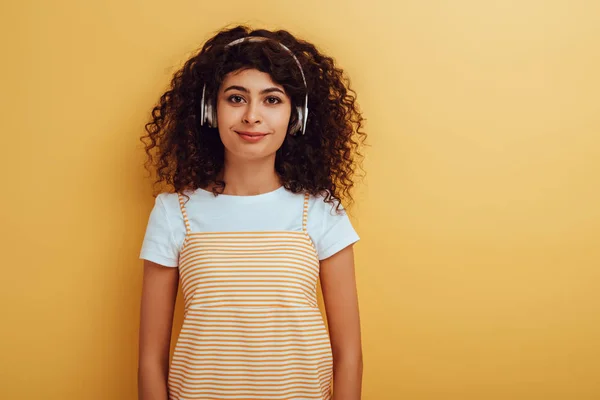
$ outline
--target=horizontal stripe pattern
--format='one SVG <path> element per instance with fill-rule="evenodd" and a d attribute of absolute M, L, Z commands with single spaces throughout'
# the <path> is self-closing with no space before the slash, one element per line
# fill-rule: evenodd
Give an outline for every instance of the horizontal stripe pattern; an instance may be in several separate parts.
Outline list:
<path fill-rule="evenodd" d="M 192 232 L 180 195 L 180 203 L 186 226 L 186 237 L 180 254 L 179 269 L 185 307 L 184 320 L 171 363 L 168 380 L 170 400 L 199 399 L 331 399 L 332 359 L 330 340 L 318 306 L 316 289 L 319 272 L 319 262 L 315 247 L 306 231 L 308 195 L 305 195 L 302 231 L 242 232 Z"/>

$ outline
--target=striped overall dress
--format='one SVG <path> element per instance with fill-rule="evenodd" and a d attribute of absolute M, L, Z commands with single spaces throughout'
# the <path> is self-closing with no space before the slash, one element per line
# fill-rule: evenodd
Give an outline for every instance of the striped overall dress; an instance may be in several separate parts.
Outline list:
<path fill-rule="evenodd" d="M 191 232 L 183 198 L 179 193 L 179 201 L 187 233 L 180 253 L 179 271 L 184 301 L 184 320 L 169 370 L 168 383 L 170 400 L 199 399 L 321 399 L 331 399 L 332 359 L 330 340 L 317 303 L 317 282 L 319 274 L 319 261 L 315 247 L 307 232 L 308 193 L 304 198 L 302 231 L 222 232 Z"/>

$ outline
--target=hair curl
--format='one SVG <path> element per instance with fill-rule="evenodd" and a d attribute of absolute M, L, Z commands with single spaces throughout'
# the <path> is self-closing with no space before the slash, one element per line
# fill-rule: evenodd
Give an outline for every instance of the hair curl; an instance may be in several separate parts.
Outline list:
<path fill-rule="evenodd" d="M 286 30 L 269 31 L 264 29 L 252 30 L 246 26 L 238 26 L 230 29 L 223 29 L 214 36 L 174 74 L 170 86 L 152 110 L 151 119 L 145 126 L 146 134 L 141 137 L 148 158 L 144 167 L 157 175 L 155 185 L 164 182 L 178 192 L 211 186 L 215 195 L 222 194 L 226 183 L 217 177 L 224 165 L 224 148 L 216 129 L 200 125 L 200 102 L 204 83 L 208 95 L 215 96 L 226 75 L 231 72 L 250 68 L 269 73 L 275 83 L 281 84 L 292 100 L 292 112 L 290 126 L 298 119 L 294 106 L 303 104 L 305 89 L 300 72 L 293 58 L 278 45 L 270 41 L 260 42 L 249 42 L 226 49 L 225 45 L 236 39 L 248 36 L 261 36 L 273 39 L 287 46 L 301 63 L 306 79 L 309 97 L 309 113 L 305 135 L 287 135 L 283 144 L 276 154 L 275 168 L 285 188 L 295 193 L 307 192 L 313 195 L 324 194 L 324 200 L 339 209 L 342 199 L 352 204 L 353 179 L 363 158 L 358 149 L 367 137 L 361 130 L 364 121 L 356 101 L 356 95 L 342 69 L 337 67 L 333 59 L 319 52 L 313 44 L 296 38 Z"/>

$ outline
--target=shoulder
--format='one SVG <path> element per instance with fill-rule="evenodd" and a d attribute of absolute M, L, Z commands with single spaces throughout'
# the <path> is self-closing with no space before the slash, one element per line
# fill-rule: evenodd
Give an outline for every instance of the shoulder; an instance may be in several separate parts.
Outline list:
<path fill-rule="evenodd" d="M 178 205 L 177 194 L 165 193 L 161 193 L 156 196 L 154 206 L 150 214 L 141 250 L 140 257 L 165 266 L 174 267 L 178 265 L 178 251 L 180 239 L 179 234 L 173 228 L 177 222 L 178 214 L 172 209 Z"/>
<path fill-rule="evenodd" d="M 156 199 L 156 203 L 161 205 L 164 208 L 168 215 L 179 214 L 181 209 L 181 205 L 187 205 L 191 201 L 196 201 L 198 196 L 195 191 L 185 191 L 181 196 L 177 193 L 167 192 L 163 192 L 157 195 Z"/>
<path fill-rule="evenodd" d="M 320 193 L 315 195 L 304 192 L 295 193 L 290 191 L 284 191 L 277 199 L 273 199 L 278 208 L 285 208 L 294 213 L 298 211 L 302 211 L 302 203 L 306 207 L 309 218 L 317 218 L 319 219 L 326 218 L 327 214 L 336 215 L 344 215 L 345 213 L 344 209 L 340 204 L 339 211 L 336 211 L 337 207 L 340 202 L 336 199 L 327 200 L 327 193 Z"/>
<path fill-rule="evenodd" d="M 162 192 L 156 196 L 154 209 L 158 212 L 163 215 L 166 224 L 172 232 L 177 233 L 184 224 L 184 222 L 180 200 L 178 193 Z M 188 200 L 182 195 L 181 200 L 184 202 Z"/>
<path fill-rule="evenodd" d="M 325 193 L 309 197 L 312 204 L 312 212 L 309 211 L 309 225 L 312 218 L 312 232 L 310 232 L 316 247 L 319 258 L 321 260 L 328 258 L 342 249 L 358 241 L 359 237 L 346 214 L 345 210 L 339 199 L 332 198 Z"/>
<path fill-rule="evenodd" d="M 161 213 L 167 221 L 167 223 L 173 225 L 179 221 L 180 219 L 183 220 L 181 212 L 180 199 L 177 193 L 166 192 L 162 192 L 156 196 L 154 209 Z M 185 201 L 185 197 L 181 198 Z"/>
<path fill-rule="evenodd" d="M 329 216 L 343 216 L 346 214 L 343 206 L 339 200 L 332 197 L 328 199 L 328 192 L 323 192 L 316 195 L 309 195 L 309 210 L 312 209 L 312 212 L 316 214 L 320 214 L 322 218 L 326 218 Z"/>

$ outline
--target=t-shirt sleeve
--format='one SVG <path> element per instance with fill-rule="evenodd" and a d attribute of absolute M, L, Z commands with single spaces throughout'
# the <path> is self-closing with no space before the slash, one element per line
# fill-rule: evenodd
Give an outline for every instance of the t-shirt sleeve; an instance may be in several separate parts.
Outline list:
<path fill-rule="evenodd" d="M 175 243 L 174 237 L 163 200 L 163 194 L 161 193 L 156 198 L 154 206 L 150 214 L 139 258 L 144 259 L 169 267 L 178 267 L 179 253 L 178 247 Z"/>
<path fill-rule="evenodd" d="M 335 206 L 329 203 L 325 203 L 322 199 L 319 199 L 319 206 L 323 208 L 322 213 L 322 225 L 320 237 L 316 246 L 319 258 L 321 260 L 328 258 L 350 245 L 356 242 L 360 239 L 357 233 L 353 227 L 343 207 L 340 204 L 340 212 L 338 213 Z"/>

